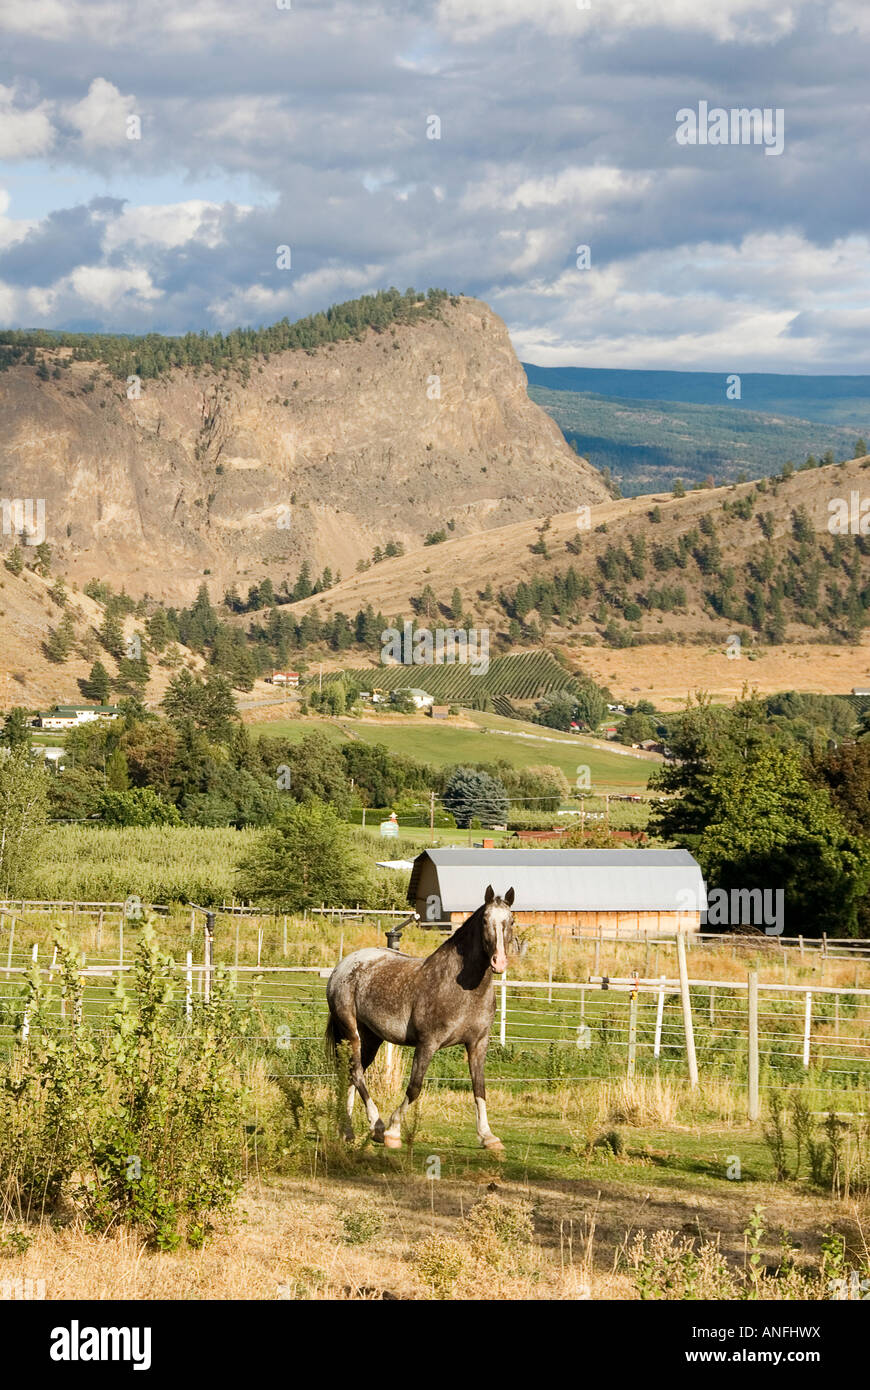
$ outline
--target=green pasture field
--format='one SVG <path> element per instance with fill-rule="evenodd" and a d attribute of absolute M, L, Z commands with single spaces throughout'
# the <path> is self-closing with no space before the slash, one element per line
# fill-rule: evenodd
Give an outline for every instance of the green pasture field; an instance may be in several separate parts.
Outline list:
<path fill-rule="evenodd" d="M 473 713 L 474 722 L 479 724 L 479 732 L 433 721 L 400 723 L 393 720 L 376 723 L 352 719 L 289 719 L 249 725 L 253 735 L 278 736 L 297 742 L 315 729 L 321 729 L 338 742 L 348 737 L 372 744 L 381 743 L 393 753 L 406 755 L 439 767 L 455 764 L 506 760 L 517 768 L 553 764 L 561 769 L 573 787 L 581 766 L 588 767 L 593 791 L 644 791 L 654 762 L 612 752 L 603 744 L 551 731 L 543 731 L 540 726 L 487 714 Z"/>

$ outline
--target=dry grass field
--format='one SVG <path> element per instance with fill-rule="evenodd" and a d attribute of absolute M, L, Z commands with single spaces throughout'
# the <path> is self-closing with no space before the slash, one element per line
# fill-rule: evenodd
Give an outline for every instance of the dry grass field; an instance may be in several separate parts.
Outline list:
<path fill-rule="evenodd" d="M 862 1268 L 867 1256 L 867 1201 L 833 1199 L 797 1184 L 774 1182 L 759 1132 L 729 1115 L 727 1091 L 711 1087 L 692 1111 L 672 1087 L 656 1093 L 640 1084 L 631 1095 L 623 1085 L 584 1098 L 569 1090 L 519 1095 L 492 1090 L 489 1105 L 508 1147 L 502 1160 L 476 1149 L 468 1095 L 424 1092 L 421 1117 L 404 1150 L 391 1153 L 359 1141 L 354 1149 L 312 1142 L 298 1160 L 305 1171 L 265 1178 L 252 1171 L 232 1218 L 220 1220 L 203 1249 L 166 1253 L 151 1251 L 129 1230 L 90 1235 L 77 1220 L 33 1227 L 30 1248 L 17 1253 L 9 1242 L 9 1226 L 0 1230 L 0 1281 L 30 1280 L 49 1299 L 454 1299 L 628 1300 L 640 1297 L 644 1288 L 637 1264 L 638 1249 L 696 1253 L 700 1297 L 732 1296 L 746 1276 L 749 1220 L 754 1207 L 763 1209 L 761 1298 L 796 1297 L 798 1276 L 807 1276 L 801 1296 L 831 1298 L 824 1245 L 839 1237 L 847 1266 Z M 619 1154 L 588 1139 L 597 1126 L 616 1123 L 623 1138 Z M 743 1180 L 728 1181 L 725 1164 L 735 1153 L 743 1158 Z M 782 1274 L 783 1248 L 790 1250 L 795 1274 Z M 441 1162 L 441 1177 L 430 1178 L 434 1158 Z"/>
<path fill-rule="evenodd" d="M 756 648 L 752 658 L 728 659 L 724 646 L 652 644 L 626 649 L 563 646 L 564 653 L 601 684 L 608 687 L 620 701 L 648 700 L 665 712 L 682 708 L 688 695 L 701 690 L 710 694 L 717 703 L 732 703 L 747 685 L 764 695 L 790 690 L 809 693 L 842 694 L 870 685 L 870 640 L 851 646 L 800 643 Z"/>

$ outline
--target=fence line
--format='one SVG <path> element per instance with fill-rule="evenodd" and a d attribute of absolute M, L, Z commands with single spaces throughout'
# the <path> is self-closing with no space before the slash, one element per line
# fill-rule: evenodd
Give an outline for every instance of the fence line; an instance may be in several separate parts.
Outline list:
<path fill-rule="evenodd" d="M 503 1049 L 491 1062 L 490 1077 L 496 1082 L 601 1080 L 602 1074 L 584 1069 L 582 1055 L 600 1049 L 591 1062 L 613 1077 L 615 1061 L 630 1079 L 647 1063 L 670 1072 L 685 1063 L 692 1086 L 702 1071 L 730 1071 L 736 1080 L 745 1063 L 749 1119 L 758 1119 L 763 1062 L 766 1085 L 781 1076 L 826 1078 L 826 1086 L 850 1089 L 870 1077 L 870 989 L 821 985 L 760 984 L 755 970 L 745 980 L 711 980 L 666 977 L 610 979 L 599 977 L 580 982 L 500 979 L 496 985 L 497 1008 L 492 1037 Z M 193 960 L 191 950 L 173 972 L 183 986 L 183 1017 L 192 1017 L 194 995 L 207 1001 L 216 969 L 230 974 L 243 1001 L 248 996 L 262 1012 L 262 1021 L 276 1030 L 255 1038 L 239 1035 L 240 1045 L 274 1046 L 278 1028 L 289 1046 L 320 1044 L 325 1007 L 323 984 L 332 968 L 315 965 L 244 965 Z M 7 957 L 5 983 L 0 979 L 0 1041 L 26 1037 L 31 1025 L 21 986 L 33 971 L 50 984 L 60 978 L 56 958 L 39 960 L 36 949 Z M 84 961 L 78 971 L 85 988 L 83 1015 L 89 1027 L 103 1024 L 117 981 L 131 975 L 129 961 Z M 529 1075 L 528 1060 L 544 1057 L 548 1065 L 544 1077 Z M 524 1061 L 527 1070 L 512 1075 L 508 1068 Z M 56 1001 L 62 1017 L 66 1005 Z M 451 1079 L 437 1076 L 438 1085 Z M 691 1045 L 695 1045 L 694 1075 Z"/>
<path fill-rule="evenodd" d="M 612 928 L 599 927 L 595 933 L 571 935 L 570 940 L 582 941 L 606 940 L 610 942 L 647 944 L 658 947 L 676 945 L 677 935 L 684 935 L 688 949 L 707 944 L 754 950 L 765 944 L 771 947 L 797 947 L 799 955 L 815 952 L 832 957 L 840 954 L 870 958 L 870 941 L 856 938 L 837 938 L 824 933 L 819 937 L 797 936 L 770 936 L 765 933 L 734 933 L 695 931 L 669 935 L 654 934 L 640 927 L 626 928 L 617 924 Z M 0 899 L 0 914 L 46 913 L 72 910 L 75 914 L 125 910 L 128 901 L 16 899 Z M 389 909 L 336 906 L 332 908 L 324 904 L 317 908 L 310 908 L 300 915 L 322 916 L 337 920 L 357 918 L 397 918 L 410 916 L 410 909 Z M 207 910 L 192 904 L 178 904 L 179 912 L 209 910 L 223 915 L 277 920 L 283 915 L 232 901 Z M 164 914 L 171 912 L 173 904 L 149 903 L 142 901 L 142 908 Z M 529 930 L 545 932 L 555 930 L 565 933 L 565 929 L 554 923 L 530 925 Z M 432 924 L 433 930 L 441 924 Z"/>

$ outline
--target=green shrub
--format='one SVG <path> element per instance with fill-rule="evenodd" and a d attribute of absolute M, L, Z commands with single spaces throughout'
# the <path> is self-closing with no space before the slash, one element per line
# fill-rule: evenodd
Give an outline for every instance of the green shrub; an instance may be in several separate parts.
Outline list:
<path fill-rule="evenodd" d="M 383 1220 L 378 1211 L 372 1207 L 362 1207 L 345 1213 L 342 1219 L 345 1242 L 350 1245 L 359 1245 L 366 1244 L 379 1235 L 383 1228 Z"/>
<path fill-rule="evenodd" d="M 44 987 L 35 971 L 21 1001 L 21 1020 L 28 1018 L 29 1032 L 23 1041 L 21 1028 L 11 1057 L 0 1074 L 0 1199 L 6 1212 L 31 1218 L 64 1202 L 73 1202 L 93 1230 L 124 1224 L 137 1228 L 151 1245 L 171 1250 L 184 1241 L 199 1245 L 208 1233 L 210 1215 L 229 1207 L 240 1185 L 244 1166 L 243 1087 L 234 1055 L 235 1037 L 246 1032 L 250 1021 L 236 1006 L 225 973 L 216 971 L 209 1002 L 196 1000 L 183 1026 L 172 980 L 173 961 L 158 950 L 152 926 L 147 920 L 140 935 L 130 990 L 120 981 L 104 1029 L 81 1026 L 82 994 L 80 964 L 63 941 L 58 943 L 59 985 Z M 58 993 L 65 1012 L 58 1018 Z"/>

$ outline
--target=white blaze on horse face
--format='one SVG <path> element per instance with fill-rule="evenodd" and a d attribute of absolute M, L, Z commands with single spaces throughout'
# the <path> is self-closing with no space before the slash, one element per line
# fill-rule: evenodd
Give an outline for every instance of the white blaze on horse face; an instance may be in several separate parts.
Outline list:
<path fill-rule="evenodd" d="M 491 960 L 492 969 L 497 973 L 503 973 L 507 968 L 507 960 L 504 939 L 505 918 L 510 914 L 500 909 L 493 913 L 496 936 L 496 948 Z"/>

